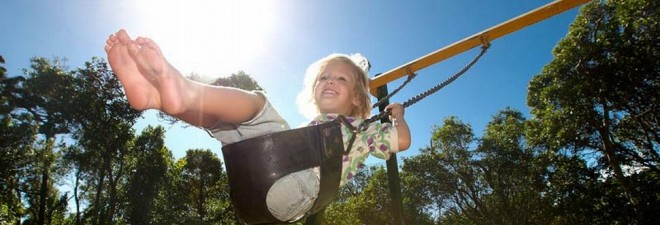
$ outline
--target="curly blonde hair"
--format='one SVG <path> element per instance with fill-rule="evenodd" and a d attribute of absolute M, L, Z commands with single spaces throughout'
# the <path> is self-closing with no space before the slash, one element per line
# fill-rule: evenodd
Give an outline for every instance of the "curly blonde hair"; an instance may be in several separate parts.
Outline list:
<path fill-rule="evenodd" d="M 314 88 L 317 84 L 319 75 L 330 62 L 339 62 L 347 64 L 354 68 L 355 86 L 354 90 L 360 104 L 352 110 L 351 114 L 345 116 L 355 117 L 363 119 L 369 118 L 371 114 L 371 101 L 369 91 L 369 78 L 368 73 L 370 65 L 367 59 L 358 53 L 350 55 L 334 53 L 320 59 L 313 63 L 307 68 L 304 82 L 303 89 L 297 96 L 297 103 L 300 113 L 304 115 L 307 119 L 312 119 L 320 113 L 314 98 Z"/>

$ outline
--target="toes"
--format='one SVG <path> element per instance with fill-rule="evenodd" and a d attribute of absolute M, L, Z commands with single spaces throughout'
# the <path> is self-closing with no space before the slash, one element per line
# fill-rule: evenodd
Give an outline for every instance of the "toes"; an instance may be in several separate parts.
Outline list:
<path fill-rule="evenodd" d="M 152 40 L 148 38 L 144 37 L 138 37 L 136 40 L 137 43 L 142 46 L 146 46 L 151 47 L 150 44 L 151 41 L 152 43 Z"/>
<path fill-rule="evenodd" d="M 146 41 L 147 38 L 143 37 L 137 37 L 135 40 L 135 42 L 141 45 L 143 45 Z"/>
<path fill-rule="evenodd" d="M 162 55 L 161 51 L 159 47 L 152 39 L 144 37 L 140 37 L 136 39 L 136 42 L 142 47 L 146 47 L 150 48 L 154 50 L 160 55 Z"/>
<path fill-rule="evenodd" d="M 125 44 L 127 45 L 133 41 L 131 39 L 127 32 L 123 29 L 122 29 L 118 31 L 116 35 L 118 40 L 123 44 Z"/>
<path fill-rule="evenodd" d="M 134 42 L 132 42 L 128 44 L 128 51 L 130 55 L 134 57 L 137 56 L 140 49 L 140 47 Z"/>
<path fill-rule="evenodd" d="M 106 41 L 105 50 L 108 54 L 112 48 L 118 43 L 117 37 L 113 34 L 111 34 Z"/>
<path fill-rule="evenodd" d="M 109 54 L 113 46 L 108 44 L 107 45 L 106 43 L 105 48 L 106 53 L 108 53 Z"/>
<path fill-rule="evenodd" d="M 116 43 L 117 42 L 110 39 L 109 38 L 106 42 L 106 45 L 111 47 L 115 45 Z"/>

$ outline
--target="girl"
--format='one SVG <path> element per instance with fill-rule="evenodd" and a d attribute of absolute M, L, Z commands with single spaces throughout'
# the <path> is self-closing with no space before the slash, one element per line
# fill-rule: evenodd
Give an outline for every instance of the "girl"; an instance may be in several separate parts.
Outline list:
<path fill-rule="evenodd" d="M 123 86 L 130 105 L 137 110 L 156 109 L 178 118 L 192 125 L 207 129 L 224 145 L 274 132 L 290 129 L 287 123 L 272 107 L 262 92 L 249 92 L 233 88 L 207 85 L 188 80 L 164 58 L 158 46 L 151 39 L 140 37 L 133 41 L 123 29 L 108 38 L 105 48 L 110 65 Z M 314 63 L 308 68 L 305 89 L 298 97 L 301 106 L 309 105 L 317 116 L 311 121 L 310 126 L 334 120 L 339 115 L 347 116 L 355 127 L 370 116 L 371 104 L 368 91 L 368 62 L 363 58 L 337 54 L 333 54 Z M 341 186 L 345 184 L 363 165 L 369 154 L 387 160 L 391 153 L 408 149 L 410 145 L 410 131 L 404 119 L 404 110 L 400 104 L 391 104 L 387 108 L 391 113 L 393 123 L 371 123 L 367 131 L 359 132 L 350 154 L 343 157 Z M 312 206 L 318 194 L 319 186 L 319 174 L 318 167 L 293 173 L 283 177 L 274 183 L 268 192 L 266 202 L 272 215 L 282 221 L 295 221 L 301 218 Z M 343 126 L 344 142 L 346 147 L 351 133 L 347 128 Z"/>

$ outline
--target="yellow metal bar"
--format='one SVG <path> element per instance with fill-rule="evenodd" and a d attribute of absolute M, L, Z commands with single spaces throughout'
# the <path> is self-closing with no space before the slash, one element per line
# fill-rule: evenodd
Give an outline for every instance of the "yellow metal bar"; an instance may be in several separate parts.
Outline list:
<path fill-rule="evenodd" d="M 371 93 L 375 95 L 377 88 L 397 79 L 401 77 L 417 71 L 473 48 L 501 37 L 568 10 L 590 1 L 591 0 L 557 0 L 524 14 L 492 27 L 465 39 L 459 41 L 392 70 L 386 72 L 370 80 L 370 87 Z"/>

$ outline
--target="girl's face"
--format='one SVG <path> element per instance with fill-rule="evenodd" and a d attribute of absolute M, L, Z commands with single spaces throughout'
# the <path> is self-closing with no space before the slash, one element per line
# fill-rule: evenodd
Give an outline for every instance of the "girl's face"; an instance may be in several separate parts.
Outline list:
<path fill-rule="evenodd" d="M 360 103 L 355 93 L 356 82 L 355 77 L 355 72 L 352 66 L 345 63 L 334 61 L 330 61 L 325 67 L 318 76 L 314 89 L 314 98 L 318 108 L 321 113 L 338 113 L 344 115 L 350 116 L 354 108 Z"/>

